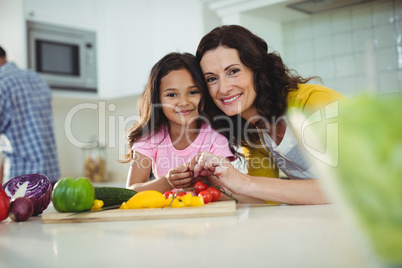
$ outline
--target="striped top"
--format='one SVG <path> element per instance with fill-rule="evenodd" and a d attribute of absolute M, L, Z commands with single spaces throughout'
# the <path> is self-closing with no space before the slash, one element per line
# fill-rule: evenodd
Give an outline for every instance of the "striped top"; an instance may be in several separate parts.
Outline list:
<path fill-rule="evenodd" d="M 8 62 L 0 66 L 0 150 L 5 156 L 5 161 L 3 183 L 12 178 L 23 174 L 38 173 L 46 176 L 53 182 L 59 179 L 60 174 L 55 140 L 53 126 L 53 122 L 51 102 L 51 92 L 47 84 L 37 73 L 30 71 L 20 70 L 14 63 Z"/>

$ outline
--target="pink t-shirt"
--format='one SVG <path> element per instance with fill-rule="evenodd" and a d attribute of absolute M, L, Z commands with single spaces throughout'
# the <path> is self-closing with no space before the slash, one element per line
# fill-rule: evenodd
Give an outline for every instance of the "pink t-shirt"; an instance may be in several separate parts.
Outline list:
<path fill-rule="evenodd" d="M 159 132 L 154 135 L 149 139 L 145 140 L 141 140 L 133 144 L 132 150 L 136 151 L 149 158 L 153 161 L 152 166 L 153 172 L 156 177 L 158 177 L 166 175 L 170 169 L 186 163 L 190 162 L 197 153 L 204 151 L 208 151 L 216 155 L 227 157 L 230 161 L 234 161 L 236 158 L 230 150 L 227 139 L 223 135 L 212 129 L 210 125 L 206 124 L 203 124 L 197 137 L 192 144 L 183 150 L 178 150 L 173 146 L 172 141 L 166 129 Z"/>

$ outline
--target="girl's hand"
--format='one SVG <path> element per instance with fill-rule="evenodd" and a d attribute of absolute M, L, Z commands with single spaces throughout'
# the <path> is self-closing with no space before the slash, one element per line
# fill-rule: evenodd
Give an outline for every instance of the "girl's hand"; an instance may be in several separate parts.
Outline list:
<path fill-rule="evenodd" d="M 192 160 L 189 165 L 189 169 L 194 172 L 194 178 L 214 175 L 214 171 L 216 166 L 220 166 L 219 165 L 221 161 L 220 158 L 209 152 L 201 152 L 203 153 L 198 153 Z"/>
<path fill-rule="evenodd" d="M 193 179 L 193 173 L 189 170 L 188 165 L 184 164 L 175 168 L 170 169 L 167 175 L 166 176 L 168 183 L 174 188 L 185 188 L 190 187 Z"/>

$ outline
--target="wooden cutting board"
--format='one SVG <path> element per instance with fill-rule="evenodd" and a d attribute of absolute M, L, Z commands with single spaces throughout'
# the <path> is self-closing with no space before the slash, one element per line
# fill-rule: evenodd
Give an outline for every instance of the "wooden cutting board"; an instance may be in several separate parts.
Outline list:
<path fill-rule="evenodd" d="M 213 202 L 200 207 L 167 208 L 141 209 L 130 209 L 126 210 L 114 209 L 101 211 L 97 211 L 78 213 L 60 213 L 56 212 L 46 213 L 42 214 L 42 223 L 70 223 L 93 222 L 118 221 L 140 220 L 163 219 L 182 218 L 205 217 L 209 217 L 232 216 L 237 214 L 237 209 L 234 199 L 229 201 L 223 201 Z"/>

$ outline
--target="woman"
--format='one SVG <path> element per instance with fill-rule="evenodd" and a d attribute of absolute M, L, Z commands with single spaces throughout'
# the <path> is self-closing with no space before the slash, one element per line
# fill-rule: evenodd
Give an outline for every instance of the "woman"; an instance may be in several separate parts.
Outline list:
<path fill-rule="evenodd" d="M 340 94 L 324 86 L 305 84 L 315 77 L 304 78 L 290 71 L 284 64 L 280 56 L 275 53 L 269 53 L 266 42 L 243 27 L 235 25 L 217 27 L 201 39 L 196 55 L 202 69 L 212 101 L 207 99 L 205 111 L 217 120 L 212 123 L 228 131 L 220 131 L 235 145 L 244 145 L 243 153 L 247 161 L 249 174 L 243 174 L 237 170 L 224 158 L 206 152 L 198 154 L 193 160 L 190 167 L 194 172 L 194 177 L 215 174 L 219 179 L 219 183 L 233 193 L 275 202 L 291 204 L 322 204 L 328 202 L 312 171 L 312 166 L 306 159 L 303 151 L 289 125 L 286 115 L 290 108 L 301 109 L 304 113 L 311 114 L 327 105 L 345 98 Z M 278 179 L 278 168 L 284 172 L 289 179 Z"/>

